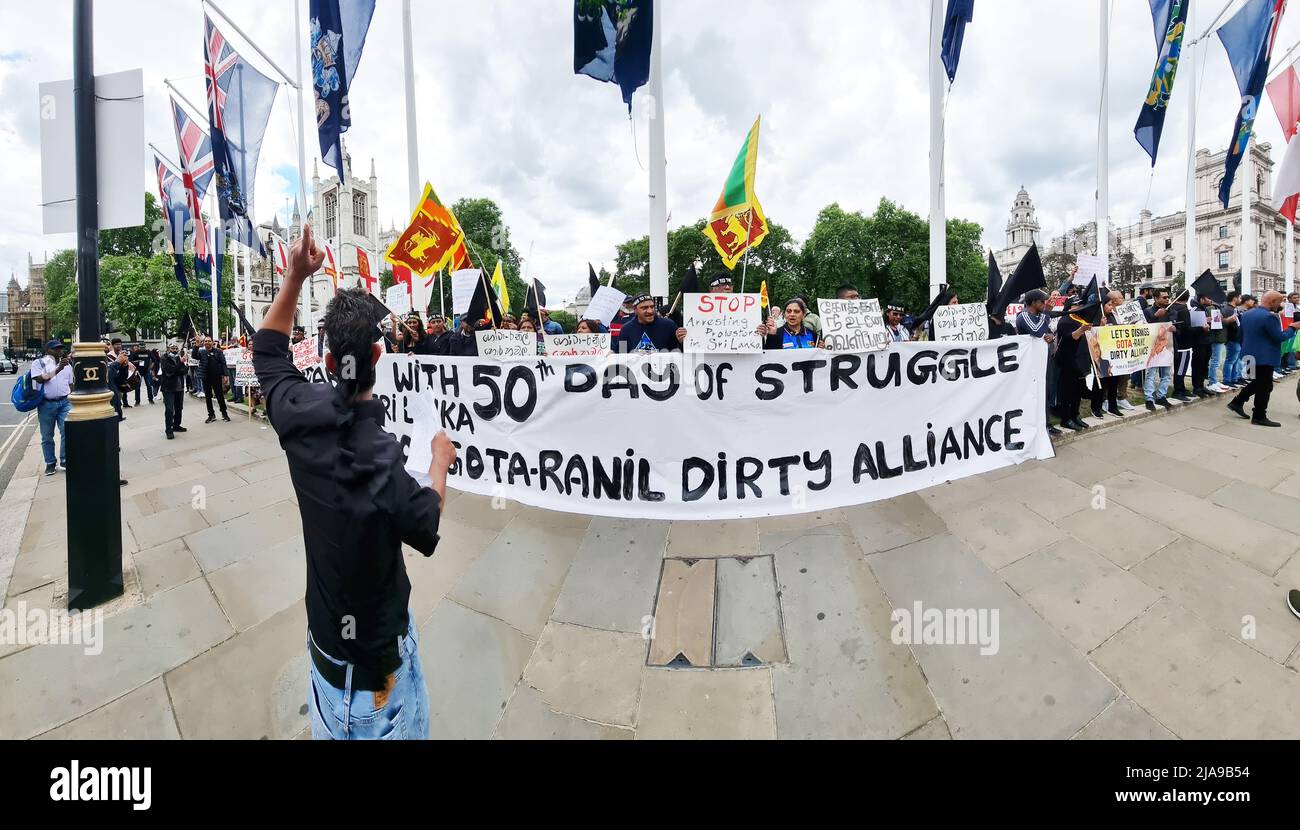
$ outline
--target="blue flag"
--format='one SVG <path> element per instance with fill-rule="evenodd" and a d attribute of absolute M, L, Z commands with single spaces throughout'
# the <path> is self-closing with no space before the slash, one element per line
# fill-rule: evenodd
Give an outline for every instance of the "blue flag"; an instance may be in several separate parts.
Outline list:
<path fill-rule="evenodd" d="M 310 51 L 320 148 L 323 162 L 339 171 L 340 178 L 344 175 L 341 137 L 351 127 L 349 91 L 357 69 L 375 7 L 375 0 L 311 0 L 309 10 L 311 41 Z"/>
<path fill-rule="evenodd" d="M 1155 166 L 1159 143 L 1180 59 L 1182 45 L 1191 0 L 1150 0 L 1157 51 L 1157 59 L 1148 93 L 1140 112 L 1134 132 L 1137 141 L 1149 155 Z"/>
<path fill-rule="evenodd" d="M 199 278 L 197 282 L 197 293 L 201 300 L 208 301 L 212 299 L 212 285 L 215 283 L 219 298 L 221 289 L 221 276 L 224 265 L 225 238 L 221 223 L 208 223 L 211 230 L 210 248 L 211 252 L 211 260 L 200 260 L 196 258 L 195 265 L 196 274 L 200 277 L 207 276 L 206 280 Z"/>
<path fill-rule="evenodd" d="M 955 81 L 966 24 L 973 20 L 973 8 L 974 0 L 948 0 L 943 31 L 941 57 L 951 84 Z"/>
<path fill-rule="evenodd" d="M 1225 161 L 1225 174 L 1220 185 L 1219 198 L 1224 207 L 1228 206 L 1231 187 L 1238 167 L 1247 150 L 1267 75 L 1277 31 L 1287 0 L 1249 0 L 1246 4 L 1218 30 L 1218 35 L 1228 55 L 1242 98 L 1242 104 L 1237 118 Z"/>
<path fill-rule="evenodd" d="M 188 288 L 188 282 L 184 266 L 184 243 L 185 231 L 191 220 L 188 205 L 188 197 L 182 175 L 155 151 L 154 159 L 159 187 L 160 205 L 168 227 L 168 247 L 173 258 L 175 274 L 182 287 Z"/>
<path fill-rule="evenodd" d="M 622 90 L 624 101 L 630 109 L 634 91 L 648 82 L 652 49 L 654 0 L 575 0 L 574 15 L 575 35 L 574 74 L 585 74 L 600 81 L 617 83 Z"/>
<path fill-rule="evenodd" d="M 222 222 L 234 239 L 262 255 L 263 250 L 252 220 L 252 206 L 256 168 L 265 131 L 278 87 L 277 83 L 263 75 L 239 56 L 205 14 L 205 72 L 213 159 L 216 175 L 219 210 Z"/>

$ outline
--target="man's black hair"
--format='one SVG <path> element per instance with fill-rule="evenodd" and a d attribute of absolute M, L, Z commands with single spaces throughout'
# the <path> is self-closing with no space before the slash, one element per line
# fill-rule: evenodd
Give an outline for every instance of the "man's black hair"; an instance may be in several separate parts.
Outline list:
<path fill-rule="evenodd" d="M 336 363 L 336 380 L 346 400 L 353 401 L 358 394 L 372 388 L 375 382 L 375 371 L 372 362 L 372 347 L 381 335 L 371 315 L 371 304 L 366 291 L 358 287 L 339 291 L 329 303 L 323 320 L 330 352 Z"/>
<path fill-rule="evenodd" d="M 837 288 L 836 292 L 837 294 L 837 298 L 843 298 L 845 294 L 858 291 L 857 287 L 850 284 L 843 284 Z"/>

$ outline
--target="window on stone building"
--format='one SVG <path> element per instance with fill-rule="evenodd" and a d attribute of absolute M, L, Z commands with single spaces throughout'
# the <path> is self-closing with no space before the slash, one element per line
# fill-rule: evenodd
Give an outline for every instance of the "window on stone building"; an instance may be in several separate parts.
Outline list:
<path fill-rule="evenodd" d="M 366 201 L 366 194 L 358 192 L 353 192 L 353 234 L 357 236 L 366 237 L 368 232 L 367 226 Z"/>
<path fill-rule="evenodd" d="M 1219 239 L 1226 239 L 1228 236 L 1228 229 L 1227 225 L 1221 225 L 1219 228 Z"/>
<path fill-rule="evenodd" d="M 1166 238 L 1165 240 L 1164 249 L 1167 251 L 1172 249 L 1172 238 Z"/>
<path fill-rule="evenodd" d="M 1173 275 L 1173 261 L 1166 261 L 1164 264 L 1164 276 L 1167 278 L 1171 278 Z"/>
<path fill-rule="evenodd" d="M 334 239 L 337 235 L 337 196 L 333 191 L 325 194 L 324 199 L 325 221 L 325 234 L 328 239 Z"/>
<path fill-rule="evenodd" d="M 1218 258 L 1218 267 L 1221 269 L 1225 269 L 1229 267 L 1229 252 L 1224 251 L 1219 253 Z"/>

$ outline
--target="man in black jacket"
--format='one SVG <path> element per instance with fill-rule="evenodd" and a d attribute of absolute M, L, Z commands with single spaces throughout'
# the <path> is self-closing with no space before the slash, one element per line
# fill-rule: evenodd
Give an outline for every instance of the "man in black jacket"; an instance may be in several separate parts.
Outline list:
<path fill-rule="evenodd" d="M 450 335 L 448 342 L 448 356 L 461 356 L 478 357 L 476 332 L 472 321 L 462 315 L 460 323 L 460 329 L 454 334 Z"/>
<path fill-rule="evenodd" d="M 1199 398 L 1207 398 L 1215 396 L 1205 386 L 1209 373 L 1209 366 L 1214 339 L 1211 327 L 1210 315 L 1217 307 L 1209 297 L 1202 295 L 1197 296 L 1198 311 L 1206 317 L 1202 325 L 1193 325 L 1189 322 L 1190 341 L 1192 346 L 1192 394 Z"/>
<path fill-rule="evenodd" d="M 165 430 L 167 439 L 172 440 L 175 432 L 188 432 L 181 425 L 183 410 L 187 366 L 178 342 L 171 341 L 166 352 L 161 358 L 160 371 L 160 393 L 163 399 L 165 410 Z"/>
<path fill-rule="evenodd" d="M 205 364 L 201 367 L 204 377 L 205 400 L 208 412 L 208 417 L 205 423 L 211 424 L 216 420 L 213 405 L 214 395 L 219 404 L 222 418 L 226 422 L 231 420 L 228 416 L 223 382 L 226 376 L 226 367 L 224 353 L 216 347 L 212 340 L 208 339 L 206 343 L 206 349 L 203 359 Z"/>
<path fill-rule="evenodd" d="M 136 344 L 130 349 L 129 360 L 136 369 L 136 373 L 140 379 L 140 383 L 134 388 L 134 404 L 137 406 L 141 405 L 141 387 L 145 388 L 149 403 L 154 403 L 152 387 L 147 382 L 150 368 L 149 354 L 141 344 Z"/>

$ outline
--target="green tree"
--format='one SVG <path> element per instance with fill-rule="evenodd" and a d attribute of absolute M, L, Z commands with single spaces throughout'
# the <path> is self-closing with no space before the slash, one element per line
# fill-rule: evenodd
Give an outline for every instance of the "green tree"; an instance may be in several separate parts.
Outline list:
<path fill-rule="evenodd" d="M 988 271 L 987 254 L 981 245 L 982 228 L 979 224 L 959 219 L 948 219 L 946 225 L 946 252 L 948 284 L 962 302 L 986 302 L 988 293 Z M 1012 275 L 1003 274 L 1004 281 Z"/>
<path fill-rule="evenodd" d="M 854 284 L 865 297 L 878 296 L 874 284 L 865 284 L 865 266 L 868 256 L 871 220 L 859 212 L 847 213 L 836 202 L 821 210 L 813 229 L 803 247 L 801 256 L 807 280 L 805 288 L 820 297 L 832 298 L 840 285 Z"/>
<path fill-rule="evenodd" d="M 567 333 L 573 333 L 576 327 L 578 320 L 575 316 L 565 311 L 557 310 L 553 310 L 549 312 L 550 320 L 561 325 Z"/>
<path fill-rule="evenodd" d="M 145 332 L 163 333 L 176 330 L 178 322 L 188 313 L 198 317 L 205 305 L 194 290 L 185 290 L 176 279 L 172 261 L 169 255 L 161 254 L 147 259 L 140 257 L 118 257 L 115 265 L 120 267 L 111 286 L 104 290 L 104 306 L 109 317 L 123 330 L 136 337 Z M 231 282 L 223 279 L 223 289 Z"/>
<path fill-rule="evenodd" d="M 470 256 L 476 268 L 481 268 L 490 281 L 497 262 L 501 262 L 511 302 L 511 311 L 522 311 L 525 302 L 526 288 L 521 273 L 521 256 L 512 243 L 510 231 L 499 206 L 490 198 L 464 198 L 455 203 L 452 209 L 469 243 Z M 443 281 L 447 308 L 451 309 L 450 277 Z"/>
<path fill-rule="evenodd" d="M 78 310 L 76 280 L 76 258 L 74 250 L 61 250 L 48 260 L 44 274 L 46 285 L 47 314 L 53 336 L 70 339 L 77 325 Z"/>
<path fill-rule="evenodd" d="M 382 271 L 380 279 L 380 287 L 382 291 L 387 291 L 394 283 L 394 278 L 392 268 L 387 268 Z"/>

